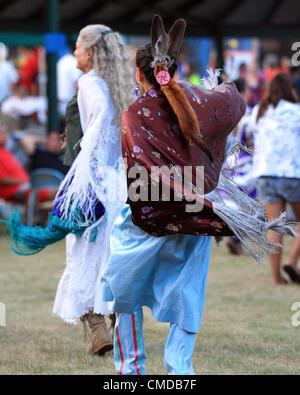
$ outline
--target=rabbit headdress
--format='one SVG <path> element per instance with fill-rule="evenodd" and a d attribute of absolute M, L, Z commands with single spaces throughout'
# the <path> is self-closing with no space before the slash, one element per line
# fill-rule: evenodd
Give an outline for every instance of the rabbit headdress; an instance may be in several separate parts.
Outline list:
<path fill-rule="evenodd" d="M 169 68 L 173 64 L 180 49 L 184 35 L 186 27 L 186 23 L 184 19 L 180 19 L 175 22 L 170 29 L 168 33 L 166 33 L 164 27 L 163 22 L 160 16 L 156 14 L 153 18 L 152 22 L 151 33 L 151 51 L 154 61 L 150 64 L 154 68 L 159 62 Z"/>
<path fill-rule="evenodd" d="M 154 59 L 151 64 L 154 69 L 154 75 L 175 114 L 176 115 L 182 132 L 189 145 L 196 143 L 208 156 L 213 163 L 213 157 L 209 148 L 203 138 L 200 131 L 197 117 L 185 94 L 181 88 L 170 76 L 168 70 L 175 60 L 181 47 L 186 27 L 186 23 L 184 19 L 179 19 L 173 24 L 168 33 L 166 33 L 161 17 L 155 13 L 152 20 L 151 33 L 151 52 Z"/>

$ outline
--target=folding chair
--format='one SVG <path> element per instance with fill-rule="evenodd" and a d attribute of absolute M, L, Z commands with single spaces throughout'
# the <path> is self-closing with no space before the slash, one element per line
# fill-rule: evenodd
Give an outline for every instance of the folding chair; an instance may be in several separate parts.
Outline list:
<path fill-rule="evenodd" d="M 57 189 L 64 178 L 64 174 L 54 169 L 48 168 L 42 168 L 34 170 L 30 173 L 31 181 L 31 185 L 32 189 L 29 195 L 28 200 L 27 221 L 27 225 L 32 226 L 34 221 L 34 216 L 36 208 L 50 209 L 52 207 L 46 207 L 38 204 L 36 199 L 38 190 L 43 189 L 41 188 Z"/>

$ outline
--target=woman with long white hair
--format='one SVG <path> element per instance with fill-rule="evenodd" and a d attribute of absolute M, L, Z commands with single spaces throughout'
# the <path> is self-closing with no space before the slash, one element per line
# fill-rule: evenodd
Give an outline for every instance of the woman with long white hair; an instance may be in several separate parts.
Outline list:
<path fill-rule="evenodd" d="M 121 113 L 130 104 L 134 87 L 132 67 L 129 54 L 120 34 L 103 25 L 88 25 L 80 31 L 74 54 L 77 60 L 77 67 L 84 73 L 78 82 L 78 105 L 83 136 L 79 142 L 80 150 L 58 192 L 47 228 L 27 227 L 21 224 L 17 214 L 9 220 L 9 225 L 11 236 L 14 242 L 14 251 L 20 254 L 26 255 L 38 252 L 46 246 L 67 236 L 67 259 L 66 268 L 58 286 L 53 312 L 69 323 L 77 323 L 80 319 L 88 323 L 92 331 L 91 336 L 92 343 L 89 352 L 93 355 L 102 355 L 113 348 L 112 338 L 106 326 L 105 316 L 110 314 L 109 304 L 101 301 L 101 286 L 100 281 L 102 273 L 110 256 L 110 233 L 112 224 L 120 212 L 126 200 L 126 186 L 125 173 L 122 167 L 121 140 Z M 79 150 L 78 145 L 72 148 Z"/>
<path fill-rule="evenodd" d="M 107 201 L 103 193 L 108 174 L 102 174 L 102 183 L 96 173 L 98 167 L 109 166 L 117 171 L 121 154 L 120 134 L 121 112 L 130 104 L 133 87 L 132 72 L 127 50 L 120 35 L 103 25 L 89 25 L 81 30 L 76 45 L 75 55 L 77 59 L 77 67 L 83 71 L 84 75 L 79 79 L 78 102 L 81 123 L 84 135 L 81 145 L 82 149 L 70 172 L 69 180 L 74 176 L 74 181 L 72 185 L 73 193 L 68 192 L 68 196 L 88 203 L 91 209 L 98 205 L 92 200 L 97 199 L 104 205 L 106 221 L 101 217 L 97 226 L 98 234 L 102 230 L 94 244 L 90 242 L 85 253 L 83 244 L 86 240 L 69 234 L 68 246 L 70 245 L 71 258 L 67 263 L 67 267 L 59 284 L 53 311 L 66 321 L 72 322 L 80 317 L 87 320 L 92 331 L 92 342 L 90 353 L 103 353 L 112 348 L 112 339 L 106 328 L 104 316 L 109 314 L 108 304 L 101 301 L 100 292 L 100 278 L 110 254 L 110 228 L 120 209 L 120 203 Z M 90 185 L 95 193 L 94 197 L 90 197 Z M 78 206 L 72 202 L 73 207 Z"/>

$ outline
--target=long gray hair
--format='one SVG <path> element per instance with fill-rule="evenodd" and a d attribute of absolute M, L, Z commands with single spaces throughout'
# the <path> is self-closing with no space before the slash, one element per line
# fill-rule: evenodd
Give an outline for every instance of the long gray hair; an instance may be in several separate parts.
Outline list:
<path fill-rule="evenodd" d="M 82 41 L 82 46 L 85 51 L 91 48 L 93 52 L 93 68 L 98 75 L 106 82 L 110 90 L 111 96 L 114 103 L 116 118 L 120 125 L 122 112 L 133 102 L 132 94 L 134 87 L 134 74 L 129 52 L 121 36 L 118 32 L 113 32 L 109 27 L 99 24 L 96 25 L 89 25 L 85 27 L 80 31 L 79 35 Z"/>

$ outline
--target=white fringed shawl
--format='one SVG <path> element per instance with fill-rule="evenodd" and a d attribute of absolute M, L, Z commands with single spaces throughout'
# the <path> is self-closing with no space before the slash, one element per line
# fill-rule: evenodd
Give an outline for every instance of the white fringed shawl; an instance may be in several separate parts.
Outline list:
<path fill-rule="evenodd" d="M 109 90 L 106 84 L 97 74 L 93 69 L 79 79 L 78 103 L 82 128 L 84 135 L 80 143 L 81 150 L 60 187 L 57 196 L 61 206 L 62 217 L 73 223 L 78 223 L 83 226 L 91 225 L 82 236 L 89 240 L 92 231 L 96 228 L 98 233 L 103 232 L 107 226 L 113 222 L 120 212 L 125 203 L 127 198 L 125 173 L 123 167 L 123 163 L 121 147 L 120 126 L 116 123 L 113 103 L 110 97 Z M 105 215 L 98 220 L 93 213 L 98 200 L 105 206 Z M 87 214 L 79 216 L 78 212 Z"/>

